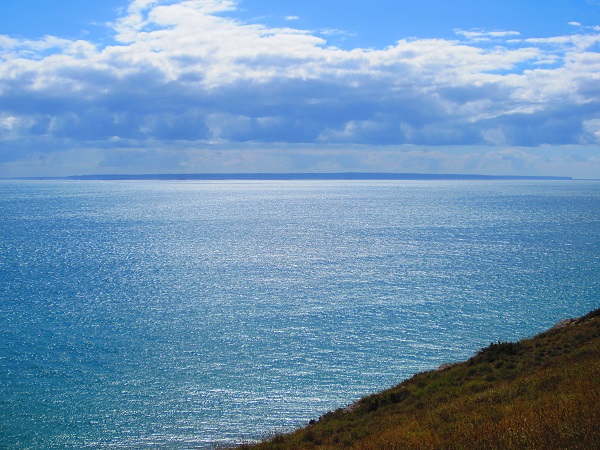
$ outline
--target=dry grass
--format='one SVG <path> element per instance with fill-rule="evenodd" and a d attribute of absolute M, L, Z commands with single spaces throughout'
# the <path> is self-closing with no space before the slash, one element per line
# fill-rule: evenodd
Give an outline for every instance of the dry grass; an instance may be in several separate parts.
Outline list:
<path fill-rule="evenodd" d="M 600 449 L 600 323 L 600 309 L 563 327 L 552 329 L 533 338 L 514 343 L 500 343 L 492 344 L 467 361 L 444 369 L 419 374 L 391 389 L 362 399 L 351 407 L 326 414 L 315 423 L 287 435 L 280 435 L 257 445 L 240 447 L 249 450 L 333 449 L 382 450 L 411 449 Z"/>

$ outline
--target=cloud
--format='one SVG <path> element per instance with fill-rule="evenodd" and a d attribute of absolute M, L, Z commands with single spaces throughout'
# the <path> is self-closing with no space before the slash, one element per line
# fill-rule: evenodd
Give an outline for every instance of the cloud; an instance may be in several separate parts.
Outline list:
<path fill-rule="evenodd" d="M 0 141 L 3 161 L 34 161 L 43 145 L 46 150 L 45 165 L 59 152 L 88 154 L 96 164 L 103 159 L 122 162 L 125 167 L 150 161 L 147 151 L 144 158 L 122 156 L 140 155 L 140 148 L 160 149 L 171 157 L 171 167 L 198 170 L 193 161 L 210 161 L 205 152 L 196 154 L 191 150 L 227 145 L 239 152 L 234 161 L 245 161 L 249 169 L 259 160 L 268 167 L 293 169 L 305 159 L 280 156 L 288 144 L 330 148 L 332 157 L 316 158 L 314 167 L 332 167 L 360 160 L 368 166 L 369 158 L 347 157 L 333 164 L 336 145 L 358 145 L 372 153 L 372 146 L 486 146 L 599 145 L 600 139 L 597 123 L 600 118 L 600 57 L 597 51 L 600 34 L 586 27 L 581 34 L 520 40 L 518 31 L 455 30 L 460 39 L 401 39 L 387 48 L 342 50 L 328 45 L 325 32 L 316 33 L 291 27 L 273 28 L 257 23 L 246 23 L 227 15 L 239 6 L 234 0 L 190 0 L 182 1 L 134 0 L 113 26 L 114 44 L 101 46 L 93 42 L 48 37 L 35 41 L 0 35 Z M 256 145 L 280 163 L 269 166 L 262 157 L 241 158 L 242 144 L 253 148 L 248 154 L 259 155 Z M 449 164 L 428 151 L 425 160 L 439 163 L 424 166 L 432 170 Z M 180 149 L 179 157 L 166 149 Z M 104 166 L 117 170 L 116 162 Z M 279 151 L 269 153 L 278 144 Z"/>
<path fill-rule="evenodd" d="M 454 31 L 456 35 L 461 36 L 473 42 L 483 42 L 508 38 L 514 38 L 520 36 L 520 32 L 516 31 L 496 31 L 474 30 L 469 30 L 455 29 Z"/>

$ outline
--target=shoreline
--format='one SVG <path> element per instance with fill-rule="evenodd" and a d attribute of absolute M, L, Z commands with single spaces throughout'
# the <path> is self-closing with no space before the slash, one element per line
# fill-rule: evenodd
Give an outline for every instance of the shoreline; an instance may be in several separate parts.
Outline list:
<path fill-rule="evenodd" d="M 275 435 L 269 439 L 255 443 L 236 444 L 232 449 L 255 450 L 328 449 L 349 448 L 362 450 L 417 448 L 423 449 L 530 448 L 558 449 L 563 448 L 581 449 L 596 448 L 600 445 L 600 412 L 597 407 L 600 393 L 600 308 L 580 317 L 561 320 L 549 329 L 533 337 L 513 342 L 492 343 L 465 361 L 443 364 L 435 369 L 417 374 L 393 387 L 362 398 L 354 403 L 330 412 L 294 431 Z M 512 426 L 521 429 L 516 438 Z"/>

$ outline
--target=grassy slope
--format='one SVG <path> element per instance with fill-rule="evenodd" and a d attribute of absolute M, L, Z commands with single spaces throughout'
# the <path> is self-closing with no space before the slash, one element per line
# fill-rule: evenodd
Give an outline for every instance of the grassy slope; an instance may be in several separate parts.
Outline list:
<path fill-rule="evenodd" d="M 362 399 L 350 407 L 326 414 L 315 423 L 287 435 L 279 435 L 258 445 L 241 447 L 247 449 L 332 449 L 347 448 L 364 450 L 377 449 L 386 450 L 412 448 L 431 449 L 600 449 L 600 310 L 521 342 L 492 344 L 467 361 L 433 371 L 418 374 L 391 389 Z"/>

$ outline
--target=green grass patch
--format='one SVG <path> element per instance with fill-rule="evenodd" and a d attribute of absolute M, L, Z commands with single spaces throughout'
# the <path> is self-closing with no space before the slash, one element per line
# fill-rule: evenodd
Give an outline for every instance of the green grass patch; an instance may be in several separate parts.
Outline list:
<path fill-rule="evenodd" d="M 240 446 L 244 450 L 339 449 L 373 450 L 420 449 L 585 449 L 600 448 L 600 328 L 600 309 L 578 319 L 567 321 L 535 337 L 514 343 L 504 342 L 492 343 L 465 362 L 444 366 L 438 370 L 418 374 L 390 389 L 364 398 L 349 407 L 326 414 L 306 427 L 255 445 Z"/>

